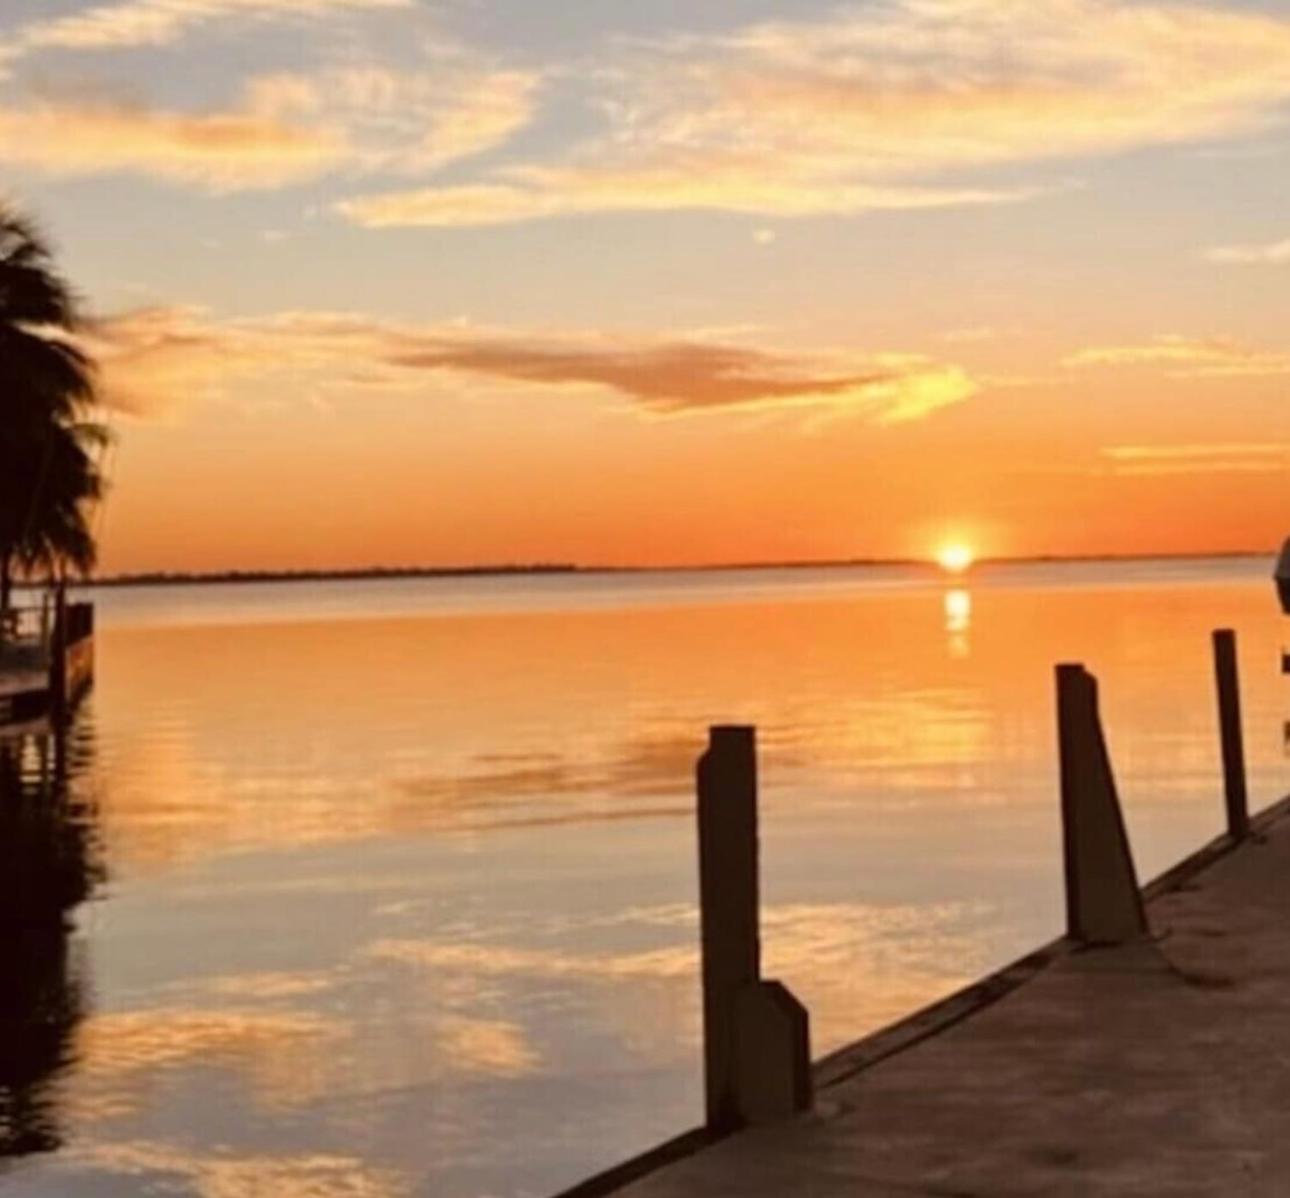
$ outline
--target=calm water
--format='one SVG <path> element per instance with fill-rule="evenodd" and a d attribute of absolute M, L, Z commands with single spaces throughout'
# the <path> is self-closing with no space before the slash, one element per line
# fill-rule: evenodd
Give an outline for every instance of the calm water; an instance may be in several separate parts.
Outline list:
<path fill-rule="evenodd" d="M 1252 793 L 1261 806 L 1289 789 L 1282 728 L 1290 698 L 1276 667 L 1283 627 L 1264 561 L 986 568 L 957 590 L 917 569 L 847 569 L 144 589 L 100 594 L 99 680 L 68 749 L 69 786 L 42 785 L 40 745 L 0 759 L 0 872 L 10 923 L 0 953 L 0 1189 L 7 1195 L 337 1198 L 543 1196 L 699 1121 L 693 764 L 710 722 L 756 722 L 762 749 L 766 964 L 811 1007 L 817 1052 L 841 1045 L 1056 934 L 1061 921 L 1051 670 L 1057 660 L 1082 660 L 1101 677 L 1107 727 L 1142 874 L 1152 875 L 1217 832 L 1220 808 L 1208 631 L 1225 624 L 1240 631 Z"/>

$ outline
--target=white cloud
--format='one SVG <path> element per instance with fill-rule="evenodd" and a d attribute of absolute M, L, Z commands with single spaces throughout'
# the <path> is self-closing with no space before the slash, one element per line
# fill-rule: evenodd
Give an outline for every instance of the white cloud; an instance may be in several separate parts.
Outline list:
<path fill-rule="evenodd" d="M 468 59 L 444 59 L 429 63 L 424 70 L 399 72 L 377 66 L 345 67 L 312 74 L 282 73 L 254 79 L 249 89 L 255 107 L 265 112 L 345 128 L 355 146 L 355 154 L 361 168 L 419 174 L 499 146 L 533 119 L 540 76 L 537 72 L 497 68 Z"/>
<path fill-rule="evenodd" d="M 204 27 L 226 21 L 255 22 L 288 19 L 315 20 L 344 13 L 411 8 L 414 0 L 122 0 L 116 3 L 96 4 L 62 16 L 38 20 L 22 25 L 7 36 L 1 54 L 11 59 L 41 50 L 97 51 L 169 44 Z"/>

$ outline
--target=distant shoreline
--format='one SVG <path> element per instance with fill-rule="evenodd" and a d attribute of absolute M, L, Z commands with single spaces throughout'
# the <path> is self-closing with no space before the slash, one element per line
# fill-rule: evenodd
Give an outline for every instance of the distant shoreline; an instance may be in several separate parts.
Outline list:
<path fill-rule="evenodd" d="M 750 562 L 689 565 L 633 566 L 582 565 L 574 563 L 531 563 L 436 567 L 375 567 L 323 570 L 240 570 L 199 572 L 165 571 L 119 574 L 79 582 L 76 586 L 109 588 L 342 581 L 372 581 L 414 579 L 447 579 L 485 577 L 724 572 L 879 567 L 923 567 L 934 572 L 941 572 L 935 561 L 914 558 L 842 559 Z M 1275 549 L 1193 553 L 1054 555 L 986 558 L 974 563 L 973 569 L 1002 565 L 1031 565 L 1150 562 L 1275 558 Z"/>

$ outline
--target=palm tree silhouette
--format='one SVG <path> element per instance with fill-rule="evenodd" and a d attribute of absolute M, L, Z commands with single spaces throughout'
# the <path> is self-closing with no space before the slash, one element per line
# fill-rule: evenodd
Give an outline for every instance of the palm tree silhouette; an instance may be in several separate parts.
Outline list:
<path fill-rule="evenodd" d="M 11 209 L 0 207 L 0 616 L 9 610 L 14 579 L 43 572 L 50 578 L 89 572 L 95 561 L 95 544 L 88 520 L 88 506 L 102 494 L 103 481 L 93 452 L 106 441 L 106 429 L 89 419 L 95 397 L 93 363 L 76 338 L 79 320 L 72 290 L 55 268 L 50 248 L 36 226 Z"/>

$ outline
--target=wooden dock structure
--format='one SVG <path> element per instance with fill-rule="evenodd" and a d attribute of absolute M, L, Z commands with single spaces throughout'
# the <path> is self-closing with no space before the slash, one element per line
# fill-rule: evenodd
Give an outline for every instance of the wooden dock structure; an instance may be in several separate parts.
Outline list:
<path fill-rule="evenodd" d="M 1096 679 L 1080 665 L 1059 665 L 1056 676 L 1067 934 L 970 987 L 808 1067 L 800 1050 L 807 1016 L 787 1011 L 767 1034 L 747 1026 L 746 997 L 769 984 L 759 978 L 755 879 L 755 767 L 752 730 L 715 729 L 699 775 L 708 1122 L 700 1128 L 565 1192 L 564 1198 L 984 1198 L 996 1196 L 1276 1196 L 1290 1191 L 1290 797 L 1252 817 L 1247 808 L 1234 634 L 1222 629 L 1213 637 L 1219 737 L 1226 831 L 1144 890 L 1139 887 L 1099 714 Z M 712 812 L 723 801 L 737 810 L 722 815 L 720 849 Z M 745 880 L 723 887 L 713 877 L 722 868 Z M 724 915 L 708 911 L 709 894 L 721 894 Z"/>
<path fill-rule="evenodd" d="M 0 734 L 47 723 L 63 723 L 92 684 L 94 672 L 94 608 L 91 602 L 67 602 L 65 590 L 59 588 L 51 602 L 39 607 L 22 608 L 12 614 L 15 623 L 0 636 Z"/>

